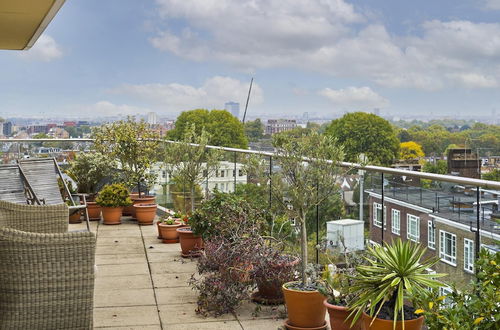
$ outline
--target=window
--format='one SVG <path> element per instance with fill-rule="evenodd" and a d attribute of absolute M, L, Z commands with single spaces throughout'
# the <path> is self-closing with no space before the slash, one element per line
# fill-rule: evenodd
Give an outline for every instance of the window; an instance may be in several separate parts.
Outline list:
<path fill-rule="evenodd" d="M 473 272 L 474 270 L 474 241 L 473 241 L 469 239 L 464 239 L 464 270 L 468 272 Z"/>
<path fill-rule="evenodd" d="M 447 296 L 453 293 L 453 291 L 450 287 L 446 286 L 442 286 L 440 287 L 439 288 L 439 296 L 443 296 L 446 298 L 443 300 L 443 304 L 446 308 L 447 307 L 451 306 L 451 301 L 449 297 Z"/>
<path fill-rule="evenodd" d="M 378 203 L 373 203 L 373 221 L 374 225 L 381 228 L 382 226 L 382 220 L 381 222 L 382 214 L 382 205 Z M 386 227 L 386 208 L 384 205 L 384 230 Z"/>
<path fill-rule="evenodd" d="M 432 220 L 429 220 L 428 223 L 428 247 L 431 249 L 435 249 L 435 229 L 434 224 Z"/>
<path fill-rule="evenodd" d="M 392 233 L 397 234 L 395 235 L 400 235 L 400 211 L 395 209 L 392 209 L 392 221 L 391 219 L 392 227 Z"/>
<path fill-rule="evenodd" d="M 239 172 L 239 176 L 243 176 L 244 174 L 243 175 L 243 171 L 244 170 L 240 169 L 237 171 Z"/>
<path fill-rule="evenodd" d="M 440 257 L 443 262 L 456 266 L 456 235 L 440 230 Z"/>
<path fill-rule="evenodd" d="M 236 175 L 236 170 L 233 170 L 233 177 L 237 176 Z"/>
<path fill-rule="evenodd" d="M 407 238 L 415 242 L 419 242 L 420 240 L 420 218 L 414 215 L 408 214 L 407 215 Z"/>
<path fill-rule="evenodd" d="M 219 176 L 224 177 L 224 170 L 221 170 L 221 175 Z"/>

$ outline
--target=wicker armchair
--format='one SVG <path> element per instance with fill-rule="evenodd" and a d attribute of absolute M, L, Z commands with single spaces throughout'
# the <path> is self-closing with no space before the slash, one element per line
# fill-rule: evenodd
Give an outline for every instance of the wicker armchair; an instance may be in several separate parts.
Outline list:
<path fill-rule="evenodd" d="M 92 329 L 93 313 L 94 272 L 96 238 L 94 234 L 90 232 L 50 233 L 33 233 L 20 231 L 0 226 L 0 329 L 66 329 Z"/>
<path fill-rule="evenodd" d="M 27 232 L 48 233 L 63 233 L 68 231 L 68 208 L 65 204 L 51 205 L 36 205 L 18 204 L 0 200 L 0 227 L 7 227 Z"/>

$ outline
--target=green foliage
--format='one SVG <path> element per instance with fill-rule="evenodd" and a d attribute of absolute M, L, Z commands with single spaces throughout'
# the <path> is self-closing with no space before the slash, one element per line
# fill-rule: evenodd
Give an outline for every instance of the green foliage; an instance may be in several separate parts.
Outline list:
<path fill-rule="evenodd" d="M 340 190 L 337 186 L 338 189 L 334 190 L 330 190 L 330 194 L 319 206 L 319 228 L 321 229 L 326 228 L 326 221 L 336 220 L 342 218 L 346 213 Z M 316 231 L 316 208 L 308 210 L 306 217 L 306 221 L 307 231 L 310 232 Z M 325 189 L 322 185 L 319 189 Z"/>
<path fill-rule="evenodd" d="M 264 131 L 265 127 L 264 125 L 259 118 L 258 118 L 253 121 L 249 121 L 244 124 L 245 134 L 249 141 L 255 142 L 263 138 L 264 136 Z"/>
<path fill-rule="evenodd" d="M 70 164 L 69 169 L 65 172 L 77 183 L 78 193 L 84 193 L 93 194 L 97 193 L 99 185 L 103 182 L 104 179 L 112 175 L 112 169 L 116 167 L 113 161 L 99 153 L 79 153 Z"/>
<path fill-rule="evenodd" d="M 200 135 L 204 129 L 209 135 L 208 144 L 218 146 L 241 148 L 247 149 L 248 142 L 245 136 L 245 130 L 243 124 L 238 119 L 228 112 L 224 110 L 213 110 L 209 111 L 204 109 L 196 109 L 198 110 L 185 111 L 180 114 L 175 123 L 175 128 L 168 133 L 168 139 L 179 141 L 183 139 L 187 131 L 194 125 L 196 128 L 196 135 Z"/>
<path fill-rule="evenodd" d="M 348 306 L 353 310 L 350 315 L 354 315 L 354 322 L 366 311 L 370 316 L 375 317 L 379 314 L 381 308 L 386 305 L 393 314 L 394 328 L 397 320 L 404 320 L 403 306 L 406 299 L 412 299 L 420 293 L 426 291 L 428 287 L 436 288 L 443 284 L 434 279 L 445 274 L 429 274 L 426 270 L 437 262 L 438 258 L 421 261 L 426 249 L 409 241 L 404 242 L 399 239 L 392 243 L 382 246 L 368 247 L 368 260 L 370 264 L 356 267 L 358 274 L 353 279 L 352 291 L 355 297 Z"/>
<path fill-rule="evenodd" d="M 277 134 L 273 136 L 273 144 L 276 149 L 276 155 L 281 171 L 275 174 L 272 181 L 275 200 L 285 204 L 285 198 L 289 200 L 292 208 L 284 208 L 289 218 L 295 218 L 300 227 L 302 270 L 302 282 L 307 283 L 307 277 L 305 273 L 307 263 L 307 237 L 306 214 L 317 205 L 321 205 L 332 193 L 338 189 L 336 182 L 337 178 L 341 171 L 337 164 L 343 157 L 343 152 L 335 139 L 328 135 L 321 135 L 313 131 L 308 135 L 297 138 L 291 138 L 287 135 Z M 321 189 L 317 190 L 317 185 L 321 185 Z M 305 156 L 309 161 L 304 161 Z"/>
<path fill-rule="evenodd" d="M 440 174 L 446 174 L 448 173 L 447 162 L 443 160 L 438 160 L 434 163 L 435 162 L 425 162 L 422 168 L 423 173 L 424 172 Z"/>
<path fill-rule="evenodd" d="M 409 142 L 404 142 L 400 144 L 400 154 L 399 158 L 403 160 L 410 160 L 419 159 L 425 156 L 424 152 L 422 150 L 422 146 L 417 143 L 413 141 L 407 141 Z"/>
<path fill-rule="evenodd" d="M 129 196 L 129 192 L 125 186 L 121 184 L 113 184 L 109 185 L 105 185 L 96 198 L 96 203 L 101 206 L 106 207 L 121 207 L 128 206 L 132 205 L 132 201 Z"/>
<path fill-rule="evenodd" d="M 119 167 L 125 177 L 124 181 L 129 188 L 137 186 L 140 194 L 140 187 L 142 183 L 152 187 L 157 176 L 149 171 L 158 158 L 159 144 L 159 138 L 158 134 L 148 128 L 148 124 L 143 120 L 136 122 L 132 116 L 127 119 L 100 126 L 94 129 L 93 134 L 94 142 L 93 146 L 94 150 L 112 159 L 116 159 L 119 163 Z"/>
<path fill-rule="evenodd" d="M 372 114 L 361 112 L 347 113 L 342 118 L 332 121 L 326 130 L 325 134 L 335 137 L 339 143 L 343 145 L 345 154 L 345 160 L 352 162 L 359 162 L 359 154 L 363 153 L 367 156 L 370 164 L 381 165 L 390 165 L 397 157 L 399 149 L 399 143 L 395 131 L 389 122 L 382 118 Z"/>
<path fill-rule="evenodd" d="M 489 172 L 482 175 L 482 179 L 487 180 L 496 181 L 500 181 L 500 169 L 494 169 Z"/>
<path fill-rule="evenodd" d="M 445 296 L 439 296 L 437 290 L 428 293 L 424 292 L 419 296 L 419 303 L 423 308 L 417 312 L 424 314 L 426 324 L 429 329 L 464 330 L 491 330 L 500 328 L 500 292 L 498 288 L 500 287 L 500 253 L 489 253 L 486 249 L 482 249 L 480 253 L 480 258 L 476 261 L 475 266 L 478 271 L 476 280 L 471 283 L 471 287 L 466 291 L 459 292 L 454 288 L 451 294 Z"/>

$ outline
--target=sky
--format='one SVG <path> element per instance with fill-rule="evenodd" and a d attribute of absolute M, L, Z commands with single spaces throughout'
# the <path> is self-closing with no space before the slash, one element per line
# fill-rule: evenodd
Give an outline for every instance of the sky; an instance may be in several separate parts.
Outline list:
<path fill-rule="evenodd" d="M 91 118 L 106 116 L 143 114 L 152 111 L 163 117 L 174 117 L 182 111 L 198 108 L 221 109 L 227 101 L 239 102 L 243 109 L 251 77 L 254 82 L 248 110 L 250 116 L 280 116 L 309 114 L 330 117 L 353 111 L 370 111 L 379 107 L 381 114 L 397 116 L 491 116 L 495 111 L 500 117 L 500 0 L 423 0 L 417 1 L 383 0 L 68 0 L 30 51 L 0 51 L 0 116 L 71 117 Z"/>

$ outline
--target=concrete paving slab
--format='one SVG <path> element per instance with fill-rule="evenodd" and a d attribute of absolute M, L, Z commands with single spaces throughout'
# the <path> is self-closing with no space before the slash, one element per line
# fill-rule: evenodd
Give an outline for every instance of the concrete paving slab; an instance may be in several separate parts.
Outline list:
<path fill-rule="evenodd" d="M 138 245 L 138 244 L 142 245 L 143 243 L 142 237 L 139 234 L 135 237 L 121 237 L 121 235 L 116 235 L 112 237 L 99 237 L 98 241 L 97 242 L 97 246 L 107 246 L 122 245 L 126 244 L 133 245 Z"/>
<path fill-rule="evenodd" d="M 197 292 L 186 287 L 178 287 L 176 288 L 159 288 L 155 290 L 156 294 L 157 300 L 158 305 L 165 305 L 174 303 L 179 304 L 185 304 L 192 303 L 194 304 L 197 300 Z M 196 307 L 193 304 L 193 311 Z"/>
<path fill-rule="evenodd" d="M 152 274 L 171 273 L 196 273 L 196 263 L 190 261 L 186 262 L 178 261 L 171 261 L 173 262 L 155 263 L 150 263 L 151 271 Z"/>
<path fill-rule="evenodd" d="M 284 305 L 270 306 L 261 305 L 250 302 L 245 302 L 240 306 L 236 312 L 236 315 L 239 321 L 240 320 L 269 319 L 272 318 L 281 318 L 286 315 L 285 309 Z"/>
<path fill-rule="evenodd" d="M 102 330 L 161 330 L 161 326 L 156 326 L 152 325 L 150 326 L 144 325 L 140 325 L 139 326 L 135 326 L 115 327 L 97 327 L 99 328 L 94 327 L 95 330 L 99 329 Z"/>
<path fill-rule="evenodd" d="M 143 253 L 138 253 L 134 254 L 104 254 L 96 255 L 96 265 L 119 264 L 142 263 L 146 263 L 146 255 Z"/>
<path fill-rule="evenodd" d="M 214 322 L 194 323 L 190 323 L 188 328 L 185 324 L 176 324 L 170 325 L 165 329 L 172 330 L 184 330 L 188 329 L 193 330 L 242 330 L 242 328 L 239 323 L 240 322 L 234 321 L 228 321 L 224 322 Z M 266 328 L 262 329 L 263 330 Z"/>
<path fill-rule="evenodd" d="M 125 237 L 137 237 L 137 238 L 141 237 L 141 232 L 138 230 L 131 228 L 127 229 L 119 230 L 116 231 L 108 230 L 99 230 L 98 233 L 98 238 L 106 238 Z"/>
<path fill-rule="evenodd" d="M 131 306 L 147 306 L 149 305 L 156 306 L 153 289 L 152 288 L 146 289 L 131 289 L 123 288 L 118 290 L 114 289 L 108 290 L 95 290 L 94 297 L 94 303 L 95 307 L 108 307 Z"/>
<path fill-rule="evenodd" d="M 284 320 L 276 320 L 268 319 L 264 320 L 260 319 L 262 320 L 244 320 L 239 322 L 244 330 L 279 330 L 284 329 Z"/>
<path fill-rule="evenodd" d="M 140 233 L 140 229 L 138 225 L 135 223 L 126 223 L 122 222 L 122 224 L 118 225 L 109 225 L 99 224 L 98 228 L 98 232 L 111 231 L 111 232 L 118 231 L 129 230 L 134 231 L 134 230 Z"/>
<path fill-rule="evenodd" d="M 103 254 L 131 254 L 144 253 L 144 248 L 141 242 L 136 244 L 116 244 L 111 246 L 107 245 L 97 245 L 96 248 L 96 255 Z"/>
<path fill-rule="evenodd" d="M 128 275 L 124 276 L 97 276 L 95 282 L 95 291 L 110 290 L 123 290 L 124 288 L 129 289 L 137 289 L 152 288 L 151 277 L 148 275 L 133 275 L 131 276 Z"/>
<path fill-rule="evenodd" d="M 129 264 L 107 265 L 103 265 L 97 266 L 96 276 L 100 277 L 105 276 L 113 276 L 136 275 L 149 275 L 149 269 L 147 263 L 137 263 L 135 264 Z"/>
<path fill-rule="evenodd" d="M 162 324 L 165 328 L 170 329 L 169 325 L 174 324 L 201 323 L 199 322 L 216 322 L 225 321 L 236 320 L 235 316 L 231 314 L 226 314 L 216 318 L 214 317 L 206 317 L 196 314 L 195 310 L 196 306 L 195 304 L 170 304 L 168 305 L 159 305 L 158 307 Z M 188 324 L 187 328 L 192 329 Z"/>
<path fill-rule="evenodd" d="M 179 252 L 179 256 L 181 252 L 180 246 L 178 243 L 172 244 L 165 244 L 161 243 L 158 239 L 158 242 L 154 244 L 145 244 L 147 252 L 149 253 L 153 253 L 174 252 Z"/>
<path fill-rule="evenodd" d="M 191 273 L 179 273 L 177 274 L 152 274 L 153 284 L 155 288 L 176 287 L 189 287 L 188 281 L 191 277 Z"/>
<path fill-rule="evenodd" d="M 158 315 L 157 306 L 135 306 L 133 307 L 112 307 L 94 308 L 94 327 L 128 327 L 145 325 L 146 326 L 160 326 L 160 323 Z"/>
<path fill-rule="evenodd" d="M 181 259 L 185 262 L 191 262 L 191 259 L 185 259 L 181 257 L 180 252 L 180 248 L 179 251 L 170 251 L 159 253 L 149 253 L 147 254 L 149 263 L 150 262 L 170 262 L 177 261 Z"/>

